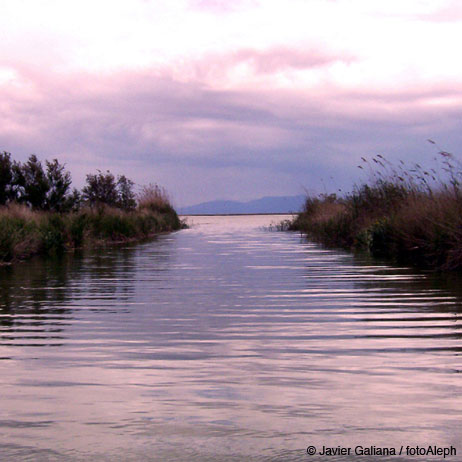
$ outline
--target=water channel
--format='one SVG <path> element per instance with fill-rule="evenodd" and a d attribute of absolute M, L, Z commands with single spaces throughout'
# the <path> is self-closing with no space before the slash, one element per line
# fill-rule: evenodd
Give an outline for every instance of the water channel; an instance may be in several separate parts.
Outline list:
<path fill-rule="evenodd" d="M 421 272 L 309 243 L 296 233 L 278 232 L 266 228 L 284 217 L 270 216 L 236 216 L 232 217 L 189 217 L 190 229 L 163 235 L 150 242 L 25 262 L 0 269 L 0 460 L 10 461 L 321 461 L 437 461 L 442 457 L 401 455 L 374 457 L 356 455 L 308 456 L 307 446 L 352 448 L 424 446 L 455 447 L 458 455 L 445 460 L 462 460 L 462 286 L 460 277 Z"/>

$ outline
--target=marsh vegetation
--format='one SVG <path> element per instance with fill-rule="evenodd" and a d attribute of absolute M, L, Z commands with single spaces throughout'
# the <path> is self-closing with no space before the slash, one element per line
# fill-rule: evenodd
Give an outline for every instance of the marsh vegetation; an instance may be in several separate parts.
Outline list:
<path fill-rule="evenodd" d="M 435 168 L 425 169 L 419 163 L 409 167 L 401 160 L 397 166 L 380 154 L 370 160 L 363 158 L 359 168 L 368 173 L 368 180 L 354 188 L 352 192 L 345 194 L 325 194 L 307 197 L 303 211 L 294 219 L 288 228 L 302 231 L 311 239 L 331 247 L 368 250 L 373 256 L 393 258 L 397 262 L 441 270 L 462 270 L 462 166 L 451 153 L 440 150 L 435 160 Z"/>
<path fill-rule="evenodd" d="M 144 186 L 138 194 L 134 192 L 134 183 L 123 175 L 116 177 L 109 171 L 86 175 L 86 186 L 80 191 L 76 189 L 71 190 L 71 175 L 55 158 L 52 162 L 46 161 L 45 168 L 35 155 L 30 156 L 27 162 L 23 163 L 12 160 L 11 154 L 4 152 L 0 154 L 0 262 L 8 262 L 29 257 L 36 254 L 53 253 L 78 247 L 100 245 L 110 242 L 122 242 L 147 238 L 156 233 L 178 229 L 182 225 L 164 189 L 155 184 Z"/>

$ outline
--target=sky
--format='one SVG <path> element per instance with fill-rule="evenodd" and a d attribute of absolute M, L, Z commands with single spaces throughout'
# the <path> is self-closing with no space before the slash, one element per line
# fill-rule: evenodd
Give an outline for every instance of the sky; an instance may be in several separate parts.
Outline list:
<path fill-rule="evenodd" d="M 346 190 L 362 180 L 361 158 L 381 154 L 391 161 L 431 163 L 439 147 L 459 156 L 462 137 L 462 61 L 459 54 L 462 41 L 462 2 L 455 0 L 146 0 L 0 0 L 0 151 L 10 151 L 15 159 L 23 161 L 34 152 L 41 160 L 57 158 L 71 171 L 75 186 L 83 186 L 86 174 L 100 170 L 127 175 L 139 185 L 157 183 L 168 189 L 174 205 L 184 206 L 215 199 L 249 200 L 261 197 Z M 437 147 L 425 140 L 436 140 Z"/>

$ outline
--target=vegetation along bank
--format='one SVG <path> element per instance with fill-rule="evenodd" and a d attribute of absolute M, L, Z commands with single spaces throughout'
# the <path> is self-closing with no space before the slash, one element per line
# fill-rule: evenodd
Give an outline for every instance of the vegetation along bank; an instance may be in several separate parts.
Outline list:
<path fill-rule="evenodd" d="M 86 184 L 80 192 L 75 188 L 71 190 L 71 175 L 58 160 L 46 161 L 44 166 L 34 154 L 30 156 L 27 162 L 21 163 L 13 160 L 10 153 L 4 152 L 0 154 L 0 264 L 27 258 L 37 254 L 55 253 L 78 247 L 100 245 L 107 243 L 122 242 L 147 238 L 157 233 L 180 229 L 181 223 L 164 190 L 155 184 L 143 187 L 139 193 L 134 193 L 134 183 L 124 175 L 116 177 L 109 171 L 86 175 Z"/>
<path fill-rule="evenodd" d="M 307 197 L 303 210 L 289 225 L 289 229 L 302 231 L 311 239 L 327 246 L 369 251 L 374 256 L 391 258 L 399 263 L 439 270 L 462 270 L 462 168 L 451 153 L 440 151 L 435 159 L 435 167 L 427 170 L 417 164 L 409 168 L 402 161 L 396 166 L 379 154 L 370 161 L 363 158 L 359 167 L 369 173 L 369 180 L 354 188 L 352 192 L 340 195 L 328 194 Z"/>

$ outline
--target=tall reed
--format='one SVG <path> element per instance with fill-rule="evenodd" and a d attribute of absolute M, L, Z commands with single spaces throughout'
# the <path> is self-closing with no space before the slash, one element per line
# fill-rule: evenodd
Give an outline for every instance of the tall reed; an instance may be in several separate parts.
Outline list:
<path fill-rule="evenodd" d="M 461 187 L 462 167 L 452 154 L 439 150 L 435 167 L 427 170 L 417 163 L 409 167 L 401 160 L 397 165 L 390 162 L 382 155 L 375 156 L 370 162 L 364 158 L 358 167 L 368 173 L 368 180 L 355 188 L 349 193 L 341 197 L 334 195 L 322 195 L 314 197 L 307 197 L 304 209 L 292 223 L 290 229 L 303 231 L 312 239 L 329 246 L 368 250 L 375 256 L 390 257 L 399 262 L 442 270 L 462 270 L 462 191 Z"/>
<path fill-rule="evenodd" d="M 35 211 L 24 205 L 12 204 L 0 208 L 0 263 L 24 259 L 37 254 L 51 254 L 78 247 L 103 245 L 107 243 L 121 242 L 144 239 L 161 232 L 176 230 L 181 227 L 181 223 L 175 211 L 170 204 L 162 204 L 158 202 L 156 210 L 139 207 L 132 211 L 126 211 L 108 206 L 95 208 L 85 207 L 76 212 L 61 214 L 49 212 Z"/>

